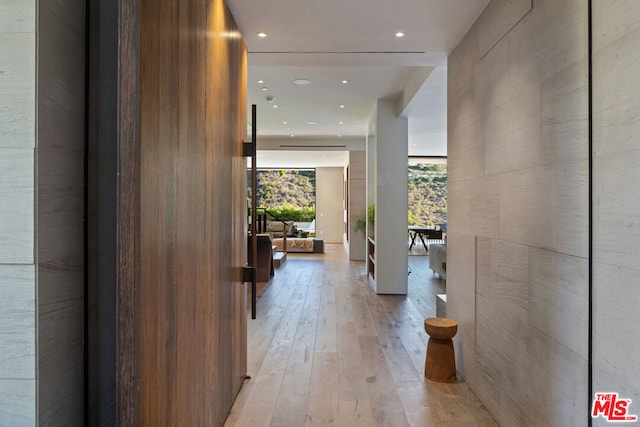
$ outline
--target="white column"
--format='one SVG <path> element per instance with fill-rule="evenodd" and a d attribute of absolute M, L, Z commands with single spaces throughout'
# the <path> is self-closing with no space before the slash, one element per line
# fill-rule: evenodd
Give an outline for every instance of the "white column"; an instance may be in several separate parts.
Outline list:
<path fill-rule="evenodd" d="M 325 243 L 343 243 L 344 216 L 343 213 L 343 167 L 325 167 L 323 168 L 316 168 L 316 237 L 325 241 Z"/>
<path fill-rule="evenodd" d="M 408 187 L 407 176 L 408 134 L 408 123 L 406 117 L 398 117 L 396 113 L 396 102 L 389 100 L 378 100 L 376 113 L 375 161 L 375 200 L 376 210 L 375 231 L 376 253 L 375 291 L 380 294 L 406 294 L 408 283 L 407 279 L 408 261 L 407 238 Z"/>
<path fill-rule="evenodd" d="M 348 183 L 349 199 L 349 216 L 348 220 L 349 232 L 349 259 L 363 261 L 366 256 L 365 232 L 353 230 L 356 220 L 363 219 L 366 221 L 367 216 L 366 203 L 366 163 L 365 152 L 361 151 L 351 151 L 349 154 L 349 179 Z"/>

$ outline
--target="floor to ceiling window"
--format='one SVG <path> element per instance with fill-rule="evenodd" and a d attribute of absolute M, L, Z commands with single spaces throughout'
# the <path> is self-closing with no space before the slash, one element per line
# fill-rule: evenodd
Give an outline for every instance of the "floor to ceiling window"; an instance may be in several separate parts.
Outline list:
<path fill-rule="evenodd" d="M 429 227 L 436 226 L 446 228 L 447 216 L 447 165 L 446 158 L 419 157 L 410 157 L 408 164 L 408 224 Z"/>

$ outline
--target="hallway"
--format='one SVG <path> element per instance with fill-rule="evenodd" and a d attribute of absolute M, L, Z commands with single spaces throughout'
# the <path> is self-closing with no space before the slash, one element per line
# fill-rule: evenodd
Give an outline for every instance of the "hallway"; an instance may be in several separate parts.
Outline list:
<path fill-rule="evenodd" d="M 358 426 L 488 426 L 497 425 L 465 383 L 439 384 L 425 380 L 423 374 L 427 337 L 423 327 L 423 318 L 435 316 L 435 293 L 442 291 L 442 282 L 428 270 L 426 257 L 410 257 L 409 296 L 379 296 L 372 292 L 367 282 L 364 263 L 347 261 L 342 245 L 327 245 L 325 255 L 290 255 L 287 260 L 258 297 L 258 320 L 248 320 L 248 374 L 253 378 L 244 384 L 224 426 L 282 426 L 291 427 L 319 425 Z"/>

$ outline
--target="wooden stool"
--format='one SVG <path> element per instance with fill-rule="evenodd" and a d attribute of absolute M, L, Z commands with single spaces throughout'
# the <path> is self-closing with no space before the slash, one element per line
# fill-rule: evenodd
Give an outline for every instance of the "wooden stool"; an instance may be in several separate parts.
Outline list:
<path fill-rule="evenodd" d="M 424 320 L 424 326 L 425 330 L 430 337 L 427 348 L 425 364 L 425 377 L 430 380 L 438 382 L 456 382 L 456 377 L 455 358 L 452 338 L 457 332 L 458 323 L 454 320 L 446 318 L 439 318 L 429 318 Z"/>

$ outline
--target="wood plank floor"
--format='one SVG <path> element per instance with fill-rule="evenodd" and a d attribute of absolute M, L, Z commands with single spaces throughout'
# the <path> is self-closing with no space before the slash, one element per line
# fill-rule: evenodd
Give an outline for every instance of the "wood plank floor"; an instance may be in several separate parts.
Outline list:
<path fill-rule="evenodd" d="M 423 318 L 435 317 L 435 294 L 443 291 L 445 285 L 428 268 L 426 256 L 409 256 L 409 296 L 381 296 L 374 293 L 368 284 L 364 262 L 349 262 L 341 245 L 326 245 L 326 254 L 290 254 L 270 283 L 259 285 L 257 319 L 248 321 L 248 374 L 252 379 L 245 381 L 224 426 L 281 426 L 290 427 L 328 425 L 345 426 L 493 426 L 497 425 L 465 383 L 442 384 L 424 379 L 424 361 L 428 337 L 423 328 Z"/>

